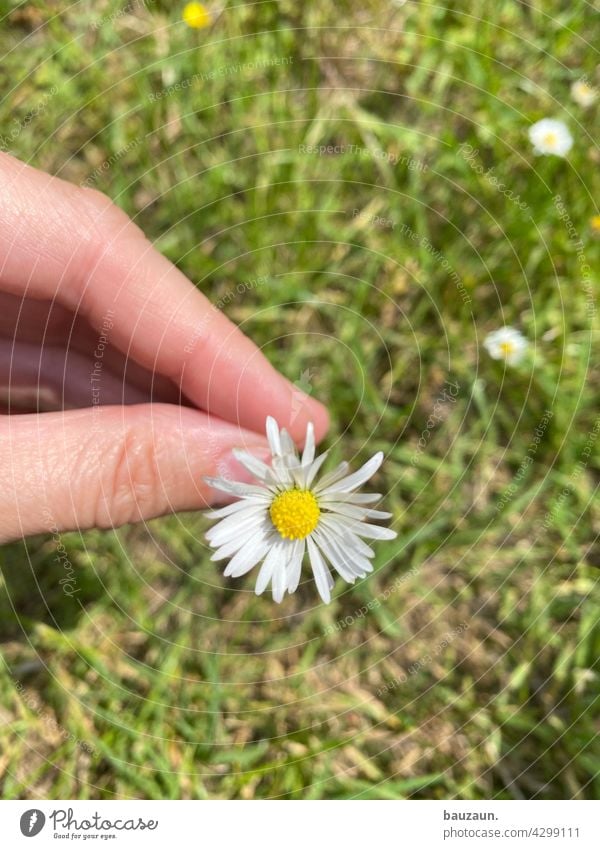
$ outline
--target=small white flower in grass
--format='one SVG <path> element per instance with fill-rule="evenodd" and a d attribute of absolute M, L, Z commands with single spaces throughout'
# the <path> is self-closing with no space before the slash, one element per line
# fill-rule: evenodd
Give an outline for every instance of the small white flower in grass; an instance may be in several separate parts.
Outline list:
<path fill-rule="evenodd" d="M 516 365 L 521 361 L 529 344 L 527 339 L 517 329 L 506 326 L 488 334 L 483 342 L 484 346 L 492 358 L 499 360 L 501 359 L 510 365 Z"/>
<path fill-rule="evenodd" d="M 318 480 L 317 475 L 328 453 L 315 457 L 314 425 L 308 424 L 304 450 L 300 457 L 289 434 L 270 417 L 266 420 L 266 430 L 272 456 L 271 464 L 267 464 L 243 451 L 234 452 L 237 460 L 257 478 L 258 483 L 253 485 L 216 478 L 205 478 L 211 487 L 238 497 L 239 501 L 208 513 L 209 518 L 221 520 L 206 533 L 209 544 L 216 549 L 211 560 L 230 559 L 225 571 L 225 576 L 240 577 L 261 562 L 256 584 L 256 593 L 261 594 L 271 583 L 273 599 L 280 603 L 286 592 L 293 593 L 298 588 L 305 552 L 308 556 L 320 597 L 328 604 L 334 583 L 329 565 L 347 582 L 352 583 L 372 571 L 373 550 L 364 540 L 390 540 L 396 537 L 396 532 L 368 521 L 390 518 L 391 514 L 368 507 L 381 498 L 380 494 L 361 494 L 356 491 L 379 470 L 384 455 L 380 451 L 356 472 L 348 474 L 348 464 L 344 462 Z"/>
<path fill-rule="evenodd" d="M 529 138 L 534 147 L 534 153 L 539 154 L 548 155 L 552 154 L 557 156 L 564 157 L 572 147 L 573 139 L 569 130 L 565 123 L 559 120 L 551 119 L 543 119 L 533 124 L 529 129 Z"/>
<path fill-rule="evenodd" d="M 596 100 L 599 92 L 585 80 L 581 79 L 572 83 L 571 89 L 571 96 L 576 103 L 584 108 L 591 106 Z"/>

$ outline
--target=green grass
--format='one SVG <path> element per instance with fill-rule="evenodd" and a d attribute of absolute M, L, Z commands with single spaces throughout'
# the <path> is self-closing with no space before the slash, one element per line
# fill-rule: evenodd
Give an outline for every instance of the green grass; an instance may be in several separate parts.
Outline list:
<path fill-rule="evenodd" d="M 570 100 L 569 85 L 584 74 L 596 84 L 600 25 L 588 3 L 483 1 L 475 6 L 451 3 L 268 2 L 229 5 L 211 30 L 192 31 L 177 21 L 182 5 L 157 0 L 123 15 L 120 0 L 101 3 L 0 3 L 1 125 L 21 128 L 8 148 L 22 159 L 77 183 L 92 182 L 131 214 L 157 246 L 257 341 L 276 367 L 330 405 L 335 453 L 364 458 L 379 448 L 388 454 L 380 484 L 400 536 L 379 547 L 376 574 L 356 587 L 338 586 L 331 606 L 320 605 L 309 581 L 280 607 L 254 596 L 252 576 L 231 585 L 208 560 L 202 515 L 167 517 L 141 527 L 63 536 L 81 591 L 71 599 L 62 592 L 54 540 L 40 537 L 3 548 L 0 590 L 0 779 L 4 798 L 84 798 L 597 798 L 600 793 L 598 721 L 600 631 L 598 463 L 598 326 L 591 295 L 583 288 L 577 251 L 552 198 L 562 196 L 590 266 L 598 270 L 600 246 L 588 226 L 599 196 L 598 106 L 584 111 Z M 576 140 L 567 160 L 532 156 L 526 128 L 544 115 L 566 119 Z M 533 343 L 528 360 L 506 371 L 480 346 L 486 333 L 506 322 L 520 328 Z M 508 198 L 458 152 L 463 142 L 478 151 L 475 160 L 513 192 Z M 448 380 L 459 389 L 437 422 L 426 425 Z M 319 155 L 302 152 L 304 145 L 356 146 L 366 151 Z M 159 99 L 155 93 L 212 70 Z M 547 408 L 554 413 L 531 448 Z M 369 223 L 373 215 L 391 220 L 393 226 Z"/>

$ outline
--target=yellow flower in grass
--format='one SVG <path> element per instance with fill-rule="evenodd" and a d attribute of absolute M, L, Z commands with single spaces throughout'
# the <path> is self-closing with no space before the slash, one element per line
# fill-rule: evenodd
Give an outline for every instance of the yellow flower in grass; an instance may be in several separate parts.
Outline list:
<path fill-rule="evenodd" d="M 350 473 L 346 462 L 322 476 L 318 475 L 327 453 L 315 457 L 314 425 L 307 425 L 305 445 L 301 457 L 286 429 L 280 429 L 273 418 L 267 417 L 266 430 L 272 456 L 271 464 L 266 464 L 244 451 L 234 451 L 234 456 L 257 480 L 252 485 L 221 478 L 205 478 L 211 487 L 241 499 L 211 512 L 208 517 L 219 520 L 205 535 L 214 550 L 212 561 L 229 560 L 224 576 L 241 577 L 260 563 L 255 592 L 260 595 L 271 584 L 274 601 L 280 603 L 286 593 L 293 594 L 299 585 L 304 558 L 307 554 L 319 594 L 324 602 L 329 603 L 334 582 L 329 566 L 349 584 L 373 571 L 372 559 L 376 553 L 364 540 L 392 540 L 397 532 L 369 521 L 390 518 L 390 513 L 371 508 L 382 497 L 375 493 L 359 493 L 358 489 L 376 473 L 383 460 L 383 452 L 378 452 L 356 472 Z"/>
<path fill-rule="evenodd" d="M 590 220 L 589 224 L 592 232 L 595 236 L 600 236 L 600 215 L 594 215 Z"/>
<path fill-rule="evenodd" d="M 573 145 L 573 139 L 569 130 L 565 123 L 560 120 L 544 118 L 532 125 L 529 129 L 529 138 L 534 147 L 534 153 L 537 155 L 555 155 L 561 157 L 565 157 Z"/>
<path fill-rule="evenodd" d="M 573 99 L 576 103 L 584 108 L 591 106 L 596 100 L 598 96 L 598 91 L 584 79 L 573 82 L 571 89 L 571 94 Z"/>
<path fill-rule="evenodd" d="M 528 347 L 528 341 L 519 331 L 511 327 L 505 326 L 488 334 L 485 339 L 483 344 L 490 356 L 494 359 L 503 360 L 509 365 L 517 365 L 522 359 Z"/>
<path fill-rule="evenodd" d="M 196 29 L 206 28 L 212 24 L 213 20 L 211 13 L 203 4 L 196 2 L 191 2 L 186 4 L 183 10 L 183 21 L 190 27 Z"/>

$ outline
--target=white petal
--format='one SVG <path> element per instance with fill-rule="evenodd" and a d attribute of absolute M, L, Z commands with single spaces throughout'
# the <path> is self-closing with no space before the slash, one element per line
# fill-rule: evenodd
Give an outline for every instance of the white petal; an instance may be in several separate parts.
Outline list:
<path fill-rule="evenodd" d="M 294 483 L 293 478 L 285 458 L 280 456 L 275 456 L 273 459 L 273 467 L 276 473 L 279 485 L 279 486 L 288 487 Z"/>
<path fill-rule="evenodd" d="M 344 477 L 349 469 L 349 464 L 345 461 L 344 461 L 332 471 L 323 476 L 323 477 L 314 488 L 314 492 L 324 492 L 327 487 Z M 316 459 L 315 463 L 319 461 Z"/>
<path fill-rule="evenodd" d="M 287 583 L 287 575 L 286 562 L 282 559 L 274 567 L 272 582 L 272 592 L 273 600 L 277 603 L 281 603 L 286 591 Z"/>
<path fill-rule="evenodd" d="M 287 464 L 295 486 L 301 489 L 306 489 L 306 470 L 301 465 L 299 460 L 296 459 L 293 463 Z"/>
<path fill-rule="evenodd" d="M 229 559 L 237 553 L 245 544 L 245 540 L 236 539 L 222 545 L 215 550 L 211 556 L 211 561 L 216 562 L 226 559 Z"/>
<path fill-rule="evenodd" d="M 326 515 L 322 517 L 321 524 L 329 532 L 333 533 L 343 541 L 344 545 L 352 548 L 364 557 L 371 558 L 375 556 L 374 550 L 369 546 L 354 533 L 348 525 L 342 524 L 342 520 L 332 515 Z"/>
<path fill-rule="evenodd" d="M 308 553 L 316 585 L 320 596 L 324 602 L 328 604 L 331 598 L 330 591 L 333 585 L 333 581 L 328 568 L 317 546 L 311 537 L 307 538 Z"/>
<path fill-rule="evenodd" d="M 280 437 L 282 452 L 285 457 L 297 460 L 297 453 L 295 445 L 287 430 L 283 429 L 280 432 Z"/>
<path fill-rule="evenodd" d="M 256 595 L 261 595 L 267 587 L 272 577 L 274 568 L 278 563 L 282 557 L 283 546 L 281 541 L 275 541 L 265 558 L 258 575 L 255 588 Z"/>
<path fill-rule="evenodd" d="M 369 559 L 359 554 L 357 550 L 346 544 L 337 537 L 331 535 L 328 539 L 328 543 L 337 554 L 346 569 L 348 569 L 355 577 L 362 578 L 367 574 L 373 571 L 373 566 Z"/>
<path fill-rule="evenodd" d="M 257 523 L 264 521 L 267 517 L 267 510 L 263 507 L 256 508 L 254 506 L 246 512 L 241 514 L 237 513 L 223 519 L 206 532 L 206 538 L 214 548 L 215 547 L 222 545 L 236 538 L 244 539 L 244 534 L 249 530 L 255 530 Z"/>
<path fill-rule="evenodd" d="M 226 515 L 221 519 L 206 532 L 206 536 L 210 539 L 214 534 L 217 529 L 231 527 L 235 527 L 253 516 L 264 516 L 268 511 L 269 503 L 261 501 L 256 502 L 250 499 L 244 499 L 227 506 L 230 507 L 234 506 L 239 509 L 229 511 L 229 515 Z"/>
<path fill-rule="evenodd" d="M 246 497 L 253 496 L 265 498 L 269 498 L 269 491 L 264 487 L 229 480 L 222 478 L 217 478 L 205 476 L 204 481 L 211 487 L 220 491 L 240 497 Z"/>
<path fill-rule="evenodd" d="M 354 520 L 344 516 L 338 515 L 334 518 L 341 524 L 344 525 L 356 535 L 370 539 L 391 540 L 397 538 L 397 532 L 393 531 L 392 529 L 380 526 Z"/>
<path fill-rule="evenodd" d="M 340 502 L 359 505 L 364 504 L 371 504 L 379 501 L 382 497 L 382 495 L 378 493 L 341 493 L 335 492 L 328 496 L 326 492 L 320 495 L 320 503 L 326 505 L 330 502 Z"/>
<path fill-rule="evenodd" d="M 289 594 L 295 593 L 300 580 L 302 564 L 305 550 L 305 540 L 296 540 L 294 546 L 287 569 L 287 589 Z"/>
<path fill-rule="evenodd" d="M 266 421 L 266 433 L 272 455 L 275 456 L 281 456 L 282 452 L 281 443 L 278 424 L 273 417 L 269 416 Z"/>
<path fill-rule="evenodd" d="M 239 577 L 243 575 L 255 566 L 265 555 L 269 549 L 273 539 L 273 535 L 266 535 L 262 532 L 251 537 L 229 562 L 224 572 L 224 576 Z"/>
<path fill-rule="evenodd" d="M 282 457 L 273 457 L 272 461 L 273 483 L 271 488 L 275 491 L 279 491 L 283 488 L 289 487 L 293 482 L 288 468 L 284 458 Z"/>
<path fill-rule="evenodd" d="M 339 491 L 350 491 L 357 488 L 371 478 L 379 468 L 383 462 L 384 456 L 383 452 L 378 452 L 357 471 L 332 484 L 327 486 L 327 494 Z M 323 482 L 320 483 L 319 489 L 323 486 Z"/>
<path fill-rule="evenodd" d="M 375 540 L 393 540 L 398 536 L 397 532 L 390 528 L 364 523 L 359 524 L 360 531 L 355 529 L 355 533 L 359 534 L 362 537 Z"/>
<path fill-rule="evenodd" d="M 325 555 L 339 575 L 347 582 L 352 584 L 356 581 L 356 576 L 346 563 L 344 555 L 333 544 L 331 538 L 322 532 L 315 531 L 312 536 L 315 542 Z"/>
<path fill-rule="evenodd" d="M 273 483 L 274 477 L 271 467 L 248 452 L 238 449 L 234 449 L 232 453 L 238 462 L 242 464 L 249 472 L 260 480 L 269 483 Z"/>
<path fill-rule="evenodd" d="M 313 462 L 315 454 L 315 446 L 314 427 L 312 422 L 308 422 L 307 426 L 305 444 L 302 456 L 302 465 L 306 467 Z"/>
<path fill-rule="evenodd" d="M 245 540 L 243 539 L 235 538 L 221 545 L 215 550 L 211 556 L 211 561 L 215 562 L 232 557 L 237 551 L 243 547 Z"/>
<path fill-rule="evenodd" d="M 244 547 L 253 536 L 257 533 L 261 533 L 265 536 L 273 531 L 269 523 L 263 521 L 259 524 L 255 521 L 253 525 L 244 528 L 244 532 L 231 537 L 225 542 L 210 542 L 216 549 L 211 557 L 211 561 L 217 561 L 231 557 L 239 550 Z"/>
<path fill-rule="evenodd" d="M 314 460 L 311 464 L 305 471 L 305 487 L 310 488 L 320 468 L 327 457 L 329 452 L 326 451 Z"/>
<path fill-rule="evenodd" d="M 367 508 L 354 505 L 336 502 L 329 502 L 326 506 L 327 510 L 342 515 L 359 520 L 367 518 L 374 519 L 387 519 L 391 517 L 392 513 Z"/>
<path fill-rule="evenodd" d="M 255 503 L 250 499 L 245 499 L 236 501 L 221 508 L 205 512 L 204 514 L 207 519 L 217 519 L 224 518 L 244 510 L 257 509 L 264 509 L 264 504 L 262 501 Z"/>
<path fill-rule="evenodd" d="M 367 553 L 361 553 L 360 547 L 361 541 L 353 534 L 342 535 L 335 529 L 329 528 L 323 533 L 328 535 L 327 539 L 341 557 L 344 564 L 357 578 L 364 578 L 368 573 L 373 571 L 373 565 L 369 558 L 374 557 L 375 553 L 372 548 L 365 546 Z"/>

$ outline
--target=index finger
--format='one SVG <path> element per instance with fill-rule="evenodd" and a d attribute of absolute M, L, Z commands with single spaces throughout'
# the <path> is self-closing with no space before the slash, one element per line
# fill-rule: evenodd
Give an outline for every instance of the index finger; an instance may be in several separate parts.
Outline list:
<path fill-rule="evenodd" d="M 0 205 L 0 276 L 2 288 L 17 295 L 56 300 L 77 313 L 82 312 L 99 333 L 107 335 L 112 343 L 147 368 L 168 376 L 195 405 L 214 415 L 260 433 L 264 431 L 265 416 L 271 415 L 298 440 L 303 439 L 307 422 L 313 420 L 318 439 L 327 431 L 328 416 L 324 407 L 278 373 L 254 344 L 202 294 L 171 262 L 157 252 L 127 215 L 99 192 L 74 186 L 28 166 L 3 152 L 0 156 L 0 182 L 3 190 Z"/>

